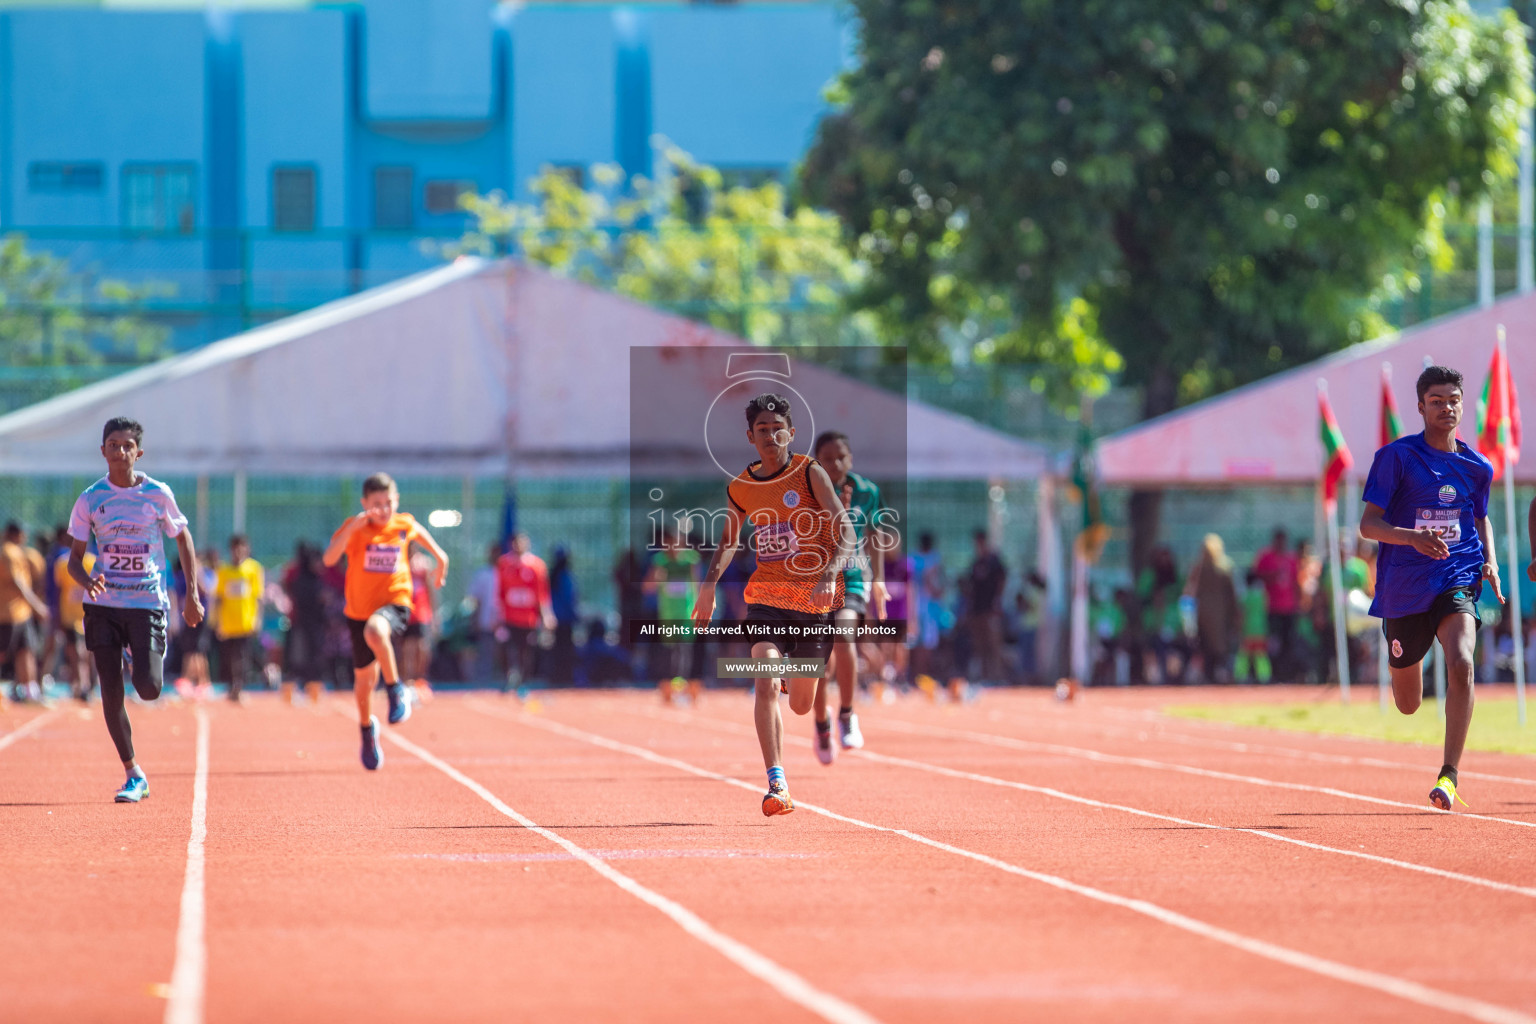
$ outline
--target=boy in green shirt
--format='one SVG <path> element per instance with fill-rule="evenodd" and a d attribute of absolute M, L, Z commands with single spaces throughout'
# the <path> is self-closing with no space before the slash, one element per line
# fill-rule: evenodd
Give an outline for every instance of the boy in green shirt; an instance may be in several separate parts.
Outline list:
<path fill-rule="evenodd" d="M 1242 598 L 1242 638 L 1234 669 L 1234 677 L 1239 682 L 1247 682 L 1249 678 L 1249 664 L 1252 660 L 1254 675 L 1259 683 L 1269 683 L 1272 677 L 1272 667 L 1268 653 L 1268 600 L 1262 577 L 1250 569 L 1246 578 L 1246 589 Z"/>
<path fill-rule="evenodd" d="M 685 545 L 677 533 L 670 530 L 664 534 L 662 549 L 654 554 L 646 583 L 647 589 L 656 594 L 658 619 L 662 621 L 690 622 L 697 593 L 700 557 L 697 551 Z M 702 688 L 702 645 L 697 639 L 664 643 L 658 688 L 664 702 L 671 703 L 679 682 L 683 680 L 695 702 Z"/>

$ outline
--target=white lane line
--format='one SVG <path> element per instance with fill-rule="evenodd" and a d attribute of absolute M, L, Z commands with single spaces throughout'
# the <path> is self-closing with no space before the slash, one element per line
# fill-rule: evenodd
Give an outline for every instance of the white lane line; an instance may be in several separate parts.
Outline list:
<path fill-rule="evenodd" d="M 957 739 L 1013 749 L 1062 755 L 1100 763 L 1147 768 L 1266 787 L 1321 794 L 1383 806 L 1406 809 L 1428 815 L 1443 815 L 1461 819 L 1474 819 L 1536 829 L 1536 821 L 1517 820 L 1465 811 L 1451 812 L 1333 788 L 1270 779 L 1130 756 L 1109 754 L 1086 748 L 1019 739 L 987 733 L 938 727 L 917 727 L 898 720 L 886 720 L 881 727 L 914 735 Z"/>
<path fill-rule="evenodd" d="M 1415 1003 L 1491 1024 L 1536 1024 L 1536 1018 L 1514 1009 L 1435 989 L 1410 980 L 1356 967 L 1237 933 L 1143 900 L 1125 897 L 1043 872 L 1039 872 L 905 830 L 869 823 L 815 805 L 797 802 L 796 806 L 831 819 L 874 831 L 897 835 L 909 840 L 1108 905 L 1117 906 L 1168 925 L 1263 958 Z M 513 716 L 476 704 L 483 712 L 524 724 L 756 793 L 756 785 L 592 733 L 522 713 Z"/>
<path fill-rule="evenodd" d="M 24 736 L 37 729 L 61 713 L 61 709 L 55 708 L 43 713 L 4 735 L 0 735 L 0 751 Z"/>
<path fill-rule="evenodd" d="M 558 846 L 624 891 L 663 913 L 686 932 L 789 1000 L 834 1024 L 878 1024 L 877 1019 L 861 1009 L 813 986 L 799 975 L 711 926 L 692 911 L 644 886 L 585 849 L 552 831 L 540 826 L 505 803 L 488 789 L 430 752 L 389 729 L 383 735 L 400 747 L 472 791 L 502 814 Z"/>
<path fill-rule="evenodd" d="M 864 759 L 967 781 L 1023 791 L 1093 807 L 1186 826 L 1216 831 L 1248 834 L 1299 847 L 1359 859 L 1503 892 L 1536 898 L 1536 887 L 1524 886 L 1437 868 L 1422 864 L 1309 842 L 1262 829 L 1224 825 L 1167 815 L 1138 808 L 1098 800 L 1059 790 L 956 769 L 941 765 L 859 749 L 844 752 Z M 677 720 L 703 725 L 737 735 L 756 736 L 753 730 L 707 717 L 674 710 Z M 666 720 L 668 715 L 649 709 L 635 709 L 649 717 Z M 798 745 L 809 746 L 810 742 L 799 737 L 785 737 Z"/>
<path fill-rule="evenodd" d="M 199 704 L 194 710 L 197 724 L 196 757 L 190 836 L 187 849 L 187 862 L 181 901 L 174 962 L 164 1024 L 202 1024 L 204 1013 L 207 955 L 205 931 L 205 854 L 209 743 L 209 721 L 206 709 Z"/>
<path fill-rule="evenodd" d="M 1156 731 L 1104 727 L 1095 723 L 1079 722 L 1069 723 L 1093 730 L 1102 735 L 1171 742 L 1243 753 L 1266 754 L 1322 763 L 1400 770 L 1422 771 L 1425 764 L 1394 761 L 1381 758 L 1327 753 L 1274 745 L 1217 739 L 1213 737 L 1166 731 L 1166 727 L 1174 723 L 1189 723 L 1198 729 L 1205 724 L 1226 729 L 1228 724 L 1165 715 L 1157 718 L 1137 719 L 1147 726 L 1156 727 Z M 1459 773 L 1460 778 L 1486 780 L 1536 787 L 1536 779 L 1463 769 Z M 1019 724 L 1038 725 L 1041 720 L 1009 713 L 1001 716 L 1003 720 Z M 1319 733 L 1312 735 L 1327 739 L 1367 741 L 1371 738 Z M 1051 725 L 1062 724 L 1052 720 Z"/>

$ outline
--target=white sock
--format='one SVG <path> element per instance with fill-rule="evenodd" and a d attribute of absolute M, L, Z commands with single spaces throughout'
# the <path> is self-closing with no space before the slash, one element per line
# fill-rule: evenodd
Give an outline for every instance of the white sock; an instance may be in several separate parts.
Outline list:
<path fill-rule="evenodd" d="M 140 766 L 136 765 L 133 768 L 128 770 L 127 775 L 130 778 L 138 777 L 139 778 L 146 778 L 146 775 Z"/>

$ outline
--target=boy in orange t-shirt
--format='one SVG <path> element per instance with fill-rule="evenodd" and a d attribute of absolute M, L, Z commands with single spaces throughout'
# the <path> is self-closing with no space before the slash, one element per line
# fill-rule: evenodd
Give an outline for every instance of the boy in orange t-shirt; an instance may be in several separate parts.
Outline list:
<path fill-rule="evenodd" d="M 383 762 L 377 719 L 371 714 L 372 697 L 381 667 L 390 705 L 388 720 L 393 725 L 408 719 L 412 710 L 409 689 L 401 683 L 393 639 L 402 635 L 410 618 L 413 588 L 409 561 L 411 544 L 423 546 L 436 560 L 435 584 L 440 590 L 446 579 L 448 556 L 410 515 L 399 513 L 399 495 L 394 480 L 386 474 L 376 473 L 363 482 L 361 503 L 364 511 L 348 520 L 332 537 L 323 557 L 324 565 L 333 566 L 346 556 L 344 615 L 351 630 L 354 670 L 354 686 L 362 735 L 362 761 L 365 768 L 375 771 Z"/>

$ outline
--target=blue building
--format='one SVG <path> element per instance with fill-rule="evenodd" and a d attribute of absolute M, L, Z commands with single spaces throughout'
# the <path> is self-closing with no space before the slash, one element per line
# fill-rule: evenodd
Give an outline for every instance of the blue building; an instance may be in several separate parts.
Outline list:
<path fill-rule="evenodd" d="M 426 240 L 455 238 L 466 226 L 456 198 L 466 188 L 526 196 L 528 183 L 547 164 L 584 178 L 599 162 L 646 174 L 661 137 L 735 177 L 783 177 L 806 150 L 825 107 L 822 92 L 852 54 L 849 27 L 829 1 L 744 4 L 499 4 L 489 0 L 362 0 L 349 4 L 271 4 L 246 5 L 0 9 L 0 234 L 13 232 L 95 274 L 164 288 L 152 303 L 177 326 L 177 345 L 187 346 L 418 270 L 436 261 Z"/>

